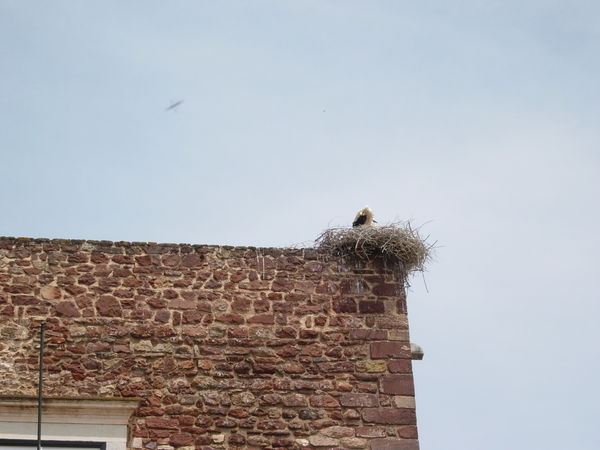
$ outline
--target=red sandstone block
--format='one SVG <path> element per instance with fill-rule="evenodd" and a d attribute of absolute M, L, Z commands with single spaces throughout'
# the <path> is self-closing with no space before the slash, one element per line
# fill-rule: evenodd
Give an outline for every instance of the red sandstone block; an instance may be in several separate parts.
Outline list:
<path fill-rule="evenodd" d="M 108 256 L 102 253 L 97 253 L 93 252 L 91 255 L 91 262 L 95 264 L 103 264 L 108 262 Z"/>
<path fill-rule="evenodd" d="M 164 414 L 164 410 L 162 408 L 154 407 L 141 407 L 137 410 L 136 415 L 141 417 L 150 416 L 157 416 L 162 415 Z"/>
<path fill-rule="evenodd" d="M 220 418 L 216 420 L 215 421 L 215 426 L 217 427 L 230 428 L 234 428 L 238 425 L 237 421 L 227 417 L 223 418 Z"/>
<path fill-rule="evenodd" d="M 402 295 L 404 289 L 398 284 L 378 284 L 373 287 L 372 292 L 374 295 L 381 296 L 389 296 L 393 297 Z"/>
<path fill-rule="evenodd" d="M 70 302 L 59 302 L 55 307 L 55 311 L 58 316 L 69 317 L 80 317 L 80 313 L 77 307 L 74 303 Z"/>
<path fill-rule="evenodd" d="M 128 269 L 120 268 L 118 268 L 113 270 L 113 274 L 111 274 L 115 277 L 126 278 L 133 275 L 132 271 Z M 83 278 L 82 276 L 79 280 L 80 284 L 81 282 L 81 278 Z"/>
<path fill-rule="evenodd" d="M 351 361 L 340 361 L 338 362 L 328 362 L 318 363 L 319 371 L 326 373 L 350 373 L 354 372 L 355 363 Z"/>
<path fill-rule="evenodd" d="M 166 430 L 154 429 L 150 429 L 148 434 L 150 438 L 157 439 L 165 439 L 165 442 L 167 442 L 166 439 L 170 436 L 171 432 L 172 431 Z"/>
<path fill-rule="evenodd" d="M 148 428 L 165 429 L 178 429 L 178 421 L 175 419 L 169 419 L 157 417 L 146 417 L 146 425 Z"/>
<path fill-rule="evenodd" d="M 108 295 L 102 295 L 96 302 L 96 308 L 98 315 L 108 317 L 121 317 L 122 313 L 120 304 L 118 300 L 112 296 Z"/>
<path fill-rule="evenodd" d="M 361 437 L 371 438 L 386 437 L 387 435 L 385 427 L 377 426 L 362 426 L 356 428 L 356 436 Z"/>
<path fill-rule="evenodd" d="M 351 393 L 345 393 L 340 396 L 340 402 L 342 406 L 353 407 L 374 407 L 379 405 L 378 396 L 373 394 Z"/>
<path fill-rule="evenodd" d="M 398 437 L 402 438 L 403 439 L 416 439 L 418 438 L 418 434 L 417 427 L 413 425 L 405 425 L 407 426 L 402 426 L 398 427 L 397 431 Z"/>
<path fill-rule="evenodd" d="M 181 258 L 181 265 L 184 267 L 188 267 L 188 268 L 200 266 L 202 265 L 202 259 L 199 255 L 195 254 L 189 254 L 191 255 L 186 255 Z"/>
<path fill-rule="evenodd" d="M 387 376 L 383 376 L 380 380 L 380 393 L 402 395 L 414 396 L 414 388 L 413 379 L 412 375 L 389 375 Z"/>
<path fill-rule="evenodd" d="M 186 324 L 200 323 L 203 319 L 205 315 L 203 312 L 195 310 L 187 310 L 181 315 L 183 323 Z M 177 313 L 176 311 L 173 315 L 174 319 L 173 321 L 176 326 L 177 324 L 175 318 Z M 228 323 L 233 323 L 232 321 Z"/>
<path fill-rule="evenodd" d="M 310 405 L 314 407 L 319 407 L 330 408 L 337 407 L 341 404 L 333 397 L 329 395 L 325 394 L 323 395 L 312 395 L 310 398 Z"/>
<path fill-rule="evenodd" d="M 333 300 L 333 310 L 337 313 L 356 313 L 357 309 L 356 302 L 351 298 L 338 298 Z"/>
<path fill-rule="evenodd" d="M 122 298 L 133 298 L 134 296 L 134 294 L 132 290 L 128 289 L 118 289 L 114 291 L 114 295 L 117 297 Z"/>
<path fill-rule="evenodd" d="M 226 314 L 219 316 L 218 316 L 214 319 L 218 322 L 221 322 L 233 324 L 243 324 L 245 320 L 243 316 L 239 314 L 229 313 L 230 314 Z"/>
<path fill-rule="evenodd" d="M 66 292 L 74 296 L 82 294 L 86 292 L 86 289 L 80 286 L 73 285 L 69 285 L 64 288 Z M 104 292 L 109 289 L 105 289 L 105 287 L 101 287 L 103 293 Z"/>
<path fill-rule="evenodd" d="M 229 435 L 229 437 L 228 442 L 230 446 L 240 446 L 244 444 L 245 444 L 246 440 L 245 435 L 233 433 Z"/>
<path fill-rule="evenodd" d="M 308 402 L 305 396 L 301 394 L 297 393 L 294 393 L 286 395 L 282 398 L 284 406 L 289 407 L 304 406 L 308 406 Z"/>
<path fill-rule="evenodd" d="M 304 365 L 298 362 L 294 361 L 291 361 L 284 364 L 283 367 L 284 372 L 292 374 L 297 374 L 304 373 L 306 369 L 305 369 Z"/>
<path fill-rule="evenodd" d="M 179 296 L 178 292 L 172 289 L 165 289 L 162 293 L 163 297 L 170 300 L 178 298 Z"/>
<path fill-rule="evenodd" d="M 12 295 L 11 298 L 12 300 L 12 304 L 15 306 L 31 305 L 40 304 L 39 300 L 35 297 L 30 295 Z"/>
<path fill-rule="evenodd" d="M 372 422 L 380 424 L 411 425 L 416 425 L 416 415 L 414 409 L 396 408 L 366 408 L 362 410 L 362 417 L 365 422 Z"/>
<path fill-rule="evenodd" d="M 399 360 L 389 360 L 387 364 L 390 373 L 408 373 L 406 374 L 412 373 L 412 364 L 410 359 L 401 359 Z"/>
<path fill-rule="evenodd" d="M 410 359 L 411 357 L 410 345 L 406 342 L 394 341 L 385 341 L 379 342 L 371 343 L 370 348 L 371 359 L 392 358 L 405 358 Z"/>
<path fill-rule="evenodd" d="M 233 311 L 242 312 L 248 312 L 250 311 L 251 301 L 250 299 L 241 297 L 238 297 L 232 302 L 231 307 Z"/>
<path fill-rule="evenodd" d="M 371 441 L 371 450 L 419 450 L 419 444 L 417 440 L 409 439 L 375 439 Z"/>
<path fill-rule="evenodd" d="M 318 357 L 322 356 L 324 350 L 322 346 L 322 345 L 316 343 L 304 347 L 301 352 L 301 355 L 307 355 L 309 356 Z"/>
<path fill-rule="evenodd" d="M 154 317 L 154 321 L 161 323 L 168 323 L 170 319 L 170 311 L 161 310 L 157 311 Z"/>
<path fill-rule="evenodd" d="M 117 353 L 131 353 L 131 348 L 130 350 L 129 344 L 115 344 L 113 347 L 113 351 Z"/>
<path fill-rule="evenodd" d="M 189 433 L 176 433 L 171 435 L 169 440 L 170 444 L 176 447 L 184 446 L 188 446 L 192 444 L 194 440 L 193 436 Z"/>
<path fill-rule="evenodd" d="M 381 329 L 406 330 L 408 327 L 408 323 L 406 315 L 391 315 L 387 316 L 380 316 L 375 318 L 375 324 L 376 328 Z"/>
<path fill-rule="evenodd" d="M 287 292 L 291 291 L 294 287 L 294 282 L 290 280 L 278 278 L 273 281 L 271 289 L 275 292 Z"/>
<path fill-rule="evenodd" d="M 300 338 L 303 339 L 317 339 L 319 336 L 320 334 L 321 333 L 315 330 L 311 330 L 301 329 L 300 332 Z"/>
<path fill-rule="evenodd" d="M 67 261 L 70 263 L 84 263 L 88 262 L 89 255 L 86 253 L 76 253 L 68 256 Z"/>
<path fill-rule="evenodd" d="M 141 256 L 135 257 L 135 259 L 138 265 L 143 266 L 149 266 L 152 264 L 152 260 L 150 255 L 145 255 Z"/>
<path fill-rule="evenodd" d="M 5 286 L 3 290 L 8 293 L 15 294 L 29 294 L 33 292 L 33 288 L 31 286 L 19 285 L 14 285 L 10 286 Z"/>
<path fill-rule="evenodd" d="M 384 302 L 380 301 L 373 301 L 363 300 L 359 302 L 359 312 L 369 314 L 381 314 L 385 312 L 385 307 Z"/>
<path fill-rule="evenodd" d="M 87 345 L 87 352 L 90 353 L 102 352 L 106 352 L 110 351 L 111 347 L 109 343 L 98 341 L 96 342 L 92 342 Z"/>
<path fill-rule="evenodd" d="M 350 339 L 361 340 L 382 340 L 388 338 L 388 334 L 386 330 L 362 329 L 355 329 L 350 331 Z"/>
<path fill-rule="evenodd" d="M 270 324 L 274 324 L 275 322 L 274 315 L 272 314 L 258 314 L 248 318 L 247 322 L 249 323 Z"/>
<path fill-rule="evenodd" d="M 162 294 L 167 298 L 174 298 L 168 303 L 168 307 L 172 309 L 195 309 L 197 305 L 197 302 L 189 300 L 177 299 L 177 295 L 176 292 L 174 297 L 166 295 L 167 291 Z M 171 291 L 174 292 L 176 291 Z"/>
<path fill-rule="evenodd" d="M 284 358 L 294 357 L 298 355 L 300 353 L 300 349 L 297 348 L 290 345 L 286 345 L 277 350 L 276 353 L 279 357 Z"/>
<path fill-rule="evenodd" d="M 173 267 L 178 265 L 180 261 L 180 257 L 177 255 L 170 254 L 166 255 L 163 255 L 161 260 L 163 265 L 169 267 Z M 114 262 L 114 257 L 113 260 Z"/>
<path fill-rule="evenodd" d="M 14 313 L 14 307 L 9 305 L 7 306 L 6 306 L 1 309 L 0 310 L 0 315 L 12 316 Z"/>

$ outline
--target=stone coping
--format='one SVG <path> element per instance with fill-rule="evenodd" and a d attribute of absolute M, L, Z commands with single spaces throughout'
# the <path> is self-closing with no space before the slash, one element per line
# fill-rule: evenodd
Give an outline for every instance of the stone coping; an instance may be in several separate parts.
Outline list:
<path fill-rule="evenodd" d="M 83 239 L 38 238 L 22 237 L 0 236 L 0 244 L 7 243 L 23 246 L 30 245 L 45 244 L 83 246 L 82 250 L 93 250 L 102 251 L 103 248 L 118 247 L 128 248 L 135 247 L 152 248 L 156 254 L 159 249 L 166 250 L 180 248 L 203 249 L 242 250 L 258 250 L 266 252 L 269 254 L 294 253 L 301 254 L 308 251 L 319 253 L 316 249 L 310 248 L 278 247 L 235 246 L 231 245 L 200 244 L 180 243 L 160 243 L 154 242 L 132 241 L 87 240 Z"/>

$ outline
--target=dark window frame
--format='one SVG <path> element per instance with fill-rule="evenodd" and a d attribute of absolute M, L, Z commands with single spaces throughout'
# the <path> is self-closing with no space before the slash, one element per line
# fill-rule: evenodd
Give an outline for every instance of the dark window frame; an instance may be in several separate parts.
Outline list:
<path fill-rule="evenodd" d="M 70 441 L 48 440 L 42 440 L 41 443 L 42 447 L 46 447 L 50 448 L 55 447 L 79 447 L 96 449 L 101 450 L 106 450 L 106 442 L 80 441 Z M 0 438 L 0 445 L 5 445 L 29 447 L 37 448 L 37 440 L 21 439 L 4 439 Z"/>

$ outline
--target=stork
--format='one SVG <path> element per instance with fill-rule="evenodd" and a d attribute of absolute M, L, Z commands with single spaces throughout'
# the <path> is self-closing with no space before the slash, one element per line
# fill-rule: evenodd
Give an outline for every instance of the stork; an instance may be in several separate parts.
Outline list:
<path fill-rule="evenodd" d="M 183 102 L 183 99 L 171 103 L 165 110 L 165 111 L 176 110 L 179 105 Z"/>
<path fill-rule="evenodd" d="M 367 206 L 358 211 L 352 224 L 353 227 L 366 226 L 371 226 L 376 222 L 373 218 L 373 213 L 371 209 Z"/>

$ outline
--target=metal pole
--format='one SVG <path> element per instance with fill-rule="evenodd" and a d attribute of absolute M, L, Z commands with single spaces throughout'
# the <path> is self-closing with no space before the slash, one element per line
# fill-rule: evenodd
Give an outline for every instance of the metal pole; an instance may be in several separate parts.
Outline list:
<path fill-rule="evenodd" d="M 45 322 L 40 322 L 40 336 L 39 359 L 39 369 L 38 392 L 38 410 L 37 433 L 37 449 L 41 450 L 41 433 L 42 411 L 42 403 L 43 381 L 43 366 L 44 344 L 44 340 Z"/>

